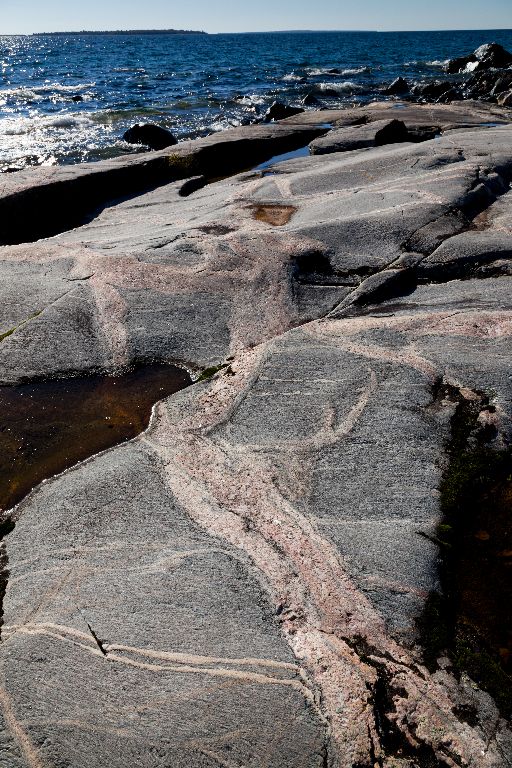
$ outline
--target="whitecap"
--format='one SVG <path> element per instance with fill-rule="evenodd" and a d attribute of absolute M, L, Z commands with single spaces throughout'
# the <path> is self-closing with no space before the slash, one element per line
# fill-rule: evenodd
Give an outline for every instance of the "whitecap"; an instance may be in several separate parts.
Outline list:
<path fill-rule="evenodd" d="M 352 81 L 345 81 L 343 82 L 334 82 L 320 83 L 315 87 L 321 91 L 327 91 L 331 90 L 335 91 L 340 94 L 363 90 L 363 86 L 360 85 Z"/>
<path fill-rule="evenodd" d="M 234 99 L 237 103 L 243 106 L 247 106 L 262 105 L 266 103 L 265 97 L 254 94 Z"/>
<path fill-rule="evenodd" d="M 296 74 L 295 73 L 291 73 L 286 75 L 282 78 L 283 81 L 288 82 L 300 82 L 304 80 L 304 77 Z"/>
<path fill-rule="evenodd" d="M 360 68 L 345 69 L 341 71 L 341 76 L 351 76 L 361 74 L 371 74 L 371 67 L 358 67 Z"/>

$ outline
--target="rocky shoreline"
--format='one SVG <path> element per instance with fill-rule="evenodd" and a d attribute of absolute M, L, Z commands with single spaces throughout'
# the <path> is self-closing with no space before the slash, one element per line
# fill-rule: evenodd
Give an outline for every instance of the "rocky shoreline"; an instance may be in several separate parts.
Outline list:
<path fill-rule="evenodd" d="M 162 361 L 188 369 L 195 383 L 155 405 L 149 428 L 134 439 L 90 458 L 38 486 L 3 517 L 0 653 L 0 757 L 5 768 L 177 767 L 404 768 L 512 766 L 509 702 L 500 695 L 510 681 L 510 618 L 505 600 L 492 634 L 484 597 L 465 584 L 465 603 L 446 603 L 450 617 L 435 609 L 447 597 L 446 549 L 453 551 L 452 573 L 468 554 L 457 549 L 461 537 L 472 541 L 472 556 L 492 567 L 506 596 L 512 529 L 505 512 L 501 529 L 467 529 L 463 506 L 472 494 L 508 499 L 512 426 L 512 240 L 512 109 L 474 100 L 431 105 L 389 100 L 354 109 L 307 111 L 275 123 L 241 128 L 156 151 L 86 165 L 28 169 L 3 177 L 0 193 L 0 382 L 7 387 L 39 379 L 123 372 L 139 362 Z M 266 160 L 298 149 L 303 156 L 269 165 Z"/>

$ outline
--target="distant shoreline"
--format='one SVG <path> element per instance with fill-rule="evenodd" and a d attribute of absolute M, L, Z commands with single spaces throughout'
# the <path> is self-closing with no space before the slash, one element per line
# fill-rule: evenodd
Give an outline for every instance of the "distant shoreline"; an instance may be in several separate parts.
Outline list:
<path fill-rule="evenodd" d="M 47 32 L 33 33 L 32 36 L 73 36 L 96 35 L 105 35 L 109 36 L 114 35 L 184 35 L 207 35 L 208 33 L 204 31 L 188 30 L 162 29 L 154 29 L 152 30 L 124 30 L 80 31 Z"/>

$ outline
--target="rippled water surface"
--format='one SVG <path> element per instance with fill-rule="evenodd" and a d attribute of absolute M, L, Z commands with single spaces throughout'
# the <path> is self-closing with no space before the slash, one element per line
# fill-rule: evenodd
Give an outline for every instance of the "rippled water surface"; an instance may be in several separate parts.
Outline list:
<path fill-rule="evenodd" d="M 124 131 L 137 121 L 155 121 L 172 129 L 179 138 L 200 135 L 256 120 L 275 99 L 297 104 L 309 92 L 328 106 L 366 102 L 375 98 L 382 86 L 401 74 L 412 81 L 443 77 L 442 65 L 446 59 L 472 51 L 480 44 L 494 40 L 512 50 L 512 31 L 405 33 L 289 33 L 230 35 L 64 36 L 0 37 L 0 170 L 18 165 L 67 163 L 99 159 L 135 150 L 120 139 Z"/>

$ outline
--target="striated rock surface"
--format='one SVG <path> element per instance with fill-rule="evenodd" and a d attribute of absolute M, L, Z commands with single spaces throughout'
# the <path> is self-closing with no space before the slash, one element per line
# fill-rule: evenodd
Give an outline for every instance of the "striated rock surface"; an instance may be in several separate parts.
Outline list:
<path fill-rule="evenodd" d="M 512 126 L 478 127 L 492 113 L 505 122 L 507 112 L 463 105 L 407 113 L 412 126 L 435 126 L 445 133 L 434 140 L 305 157 L 220 180 L 176 180 L 109 205 L 76 229 L 53 227 L 52 238 L 0 247 L 0 378 L 4 384 L 37 377 L 122 369 L 136 361 L 162 358 L 196 371 L 225 365 L 214 375 L 157 404 L 147 432 L 44 483 L 4 516 L 2 551 L 4 595 L 0 650 L 0 763 L 7 768 L 101 767 L 188 768 L 350 768 L 511 767 L 512 733 L 492 698 L 446 655 L 427 667 L 421 618 L 430 597 L 441 589 L 441 490 L 456 418 L 466 402 L 475 405 L 473 433 L 491 453 L 503 451 L 512 436 L 512 261 L 511 234 Z M 363 110 L 299 115 L 267 130 L 294 143 L 328 121 L 336 128 L 388 118 L 390 105 Z M 31 190 L 55 185 L 110 174 L 111 165 L 25 173 L 22 189 L 3 188 L 0 204 L 25 213 Z M 260 136 L 248 129 L 245 168 L 261 161 Z M 141 155 L 118 167 L 149 162 Z"/>

